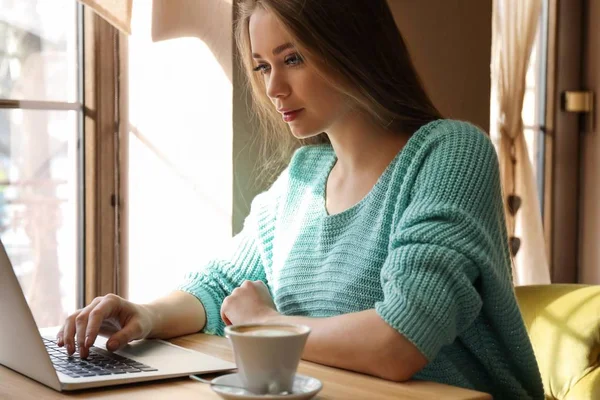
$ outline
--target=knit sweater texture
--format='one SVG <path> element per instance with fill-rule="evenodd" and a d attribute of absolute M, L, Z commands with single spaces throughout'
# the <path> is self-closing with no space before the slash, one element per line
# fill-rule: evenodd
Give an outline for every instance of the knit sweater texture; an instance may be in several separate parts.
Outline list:
<path fill-rule="evenodd" d="M 203 332 L 222 335 L 225 326 L 220 317 L 220 307 L 224 299 L 245 280 L 261 280 L 268 286 L 279 313 L 292 316 L 328 317 L 371 309 L 417 347 L 428 360 L 428 365 L 413 377 L 488 392 L 498 399 L 544 399 L 543 388 L 536 360 L 514 295 L 497 158 L 492 143 L 482 131 L 469 123 L 450 120 L 437 120 L 421 127 L 395 157 L 367 195 L 355 205 L 337 214 L 329 215 L 326 209 L 325 192 L 328 176 L 337 159 L 331 145 L 306 145 L 295 152 L 289 165 L 269 189 L 254 199 L 242 231 L 233 238 L 230 251 L 188 274 L 178 289 L 191 293 L 201 301 L 206 311 L 207 322 Z M 364 335 L 368 337 L 370 327 L 364 327 Z"/>

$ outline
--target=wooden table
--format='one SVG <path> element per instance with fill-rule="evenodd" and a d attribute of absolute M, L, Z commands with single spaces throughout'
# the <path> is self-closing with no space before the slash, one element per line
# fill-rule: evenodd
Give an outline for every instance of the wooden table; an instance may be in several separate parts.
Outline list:
<path fill-rule="evenodd" d="M 420 400 L 424 399 L 491 400 L 491 396 L 487 394 L 431 382 L 417 381 L 402 383 L 396 383 L 356 373 L 302 361 L 299 367 L 299 373 L 318 378 L 323 384 L 323 388 L 314 400 L 337 399 Z M 221 399 L 218 395 L 211 390 L 209 386 L 192 380 L 187 377 L 153 382 L 61 393 L 55 391 L 11 370 L 0 366 L 0 399 L 46 400 L 75 398 L 98 399 L 121 399 L 125 400 L 148 399 Z M 209 354 L 233 362 L 232 354 L 228 341 L 224 338 L 201 334 L 194 334 L 171 340 L 175 344 Z"/>

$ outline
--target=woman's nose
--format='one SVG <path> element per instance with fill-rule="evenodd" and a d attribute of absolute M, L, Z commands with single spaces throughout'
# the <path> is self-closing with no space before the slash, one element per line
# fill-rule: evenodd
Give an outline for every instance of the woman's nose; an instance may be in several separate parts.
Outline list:
<path fill-rule="evenodd" d="M 272 72 L 269 76 L 267 82 L 267 95 L 273 100 L 279 98 L 286 97 L 290 92 L 290 87 L 288 83 L 285 78 L 284 74 L 276 72 Z"/>

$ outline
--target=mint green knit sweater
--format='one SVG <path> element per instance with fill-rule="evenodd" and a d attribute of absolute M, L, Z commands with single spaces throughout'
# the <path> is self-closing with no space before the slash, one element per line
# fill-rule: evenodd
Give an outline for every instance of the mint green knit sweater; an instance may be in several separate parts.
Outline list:
<path fill-rule="evenodd" d="M 490 392 L 498 399 L 543 399 L 543 389 L 537 365 L 513 292 L 497 160 L 491 141 L 473 125 L 451 120 L 440 120 L 429 123 L 418 130 L 391 163 L 365 198 L 340 214 L 328 215 L 325 206 L 325 188 L 328 175 L 337 158 L 330 145 L 306 146 L 296 151 L 288 167 L 268 190 L 255 198 L 241 233 L 235 236 L 231 253 L 189 274 L 179 288 L 196 296 L 204 305 L 207 315 L 205 332 L 222 335 L 224 327 L 220 314 L 221 301 L 245 280 L 261 280 L 268 285 L 278 311 L 284 315 L 327 317 L 374 308 L 381 318 L 411 341 L 429 360 L 428 365 L 413 377 Z M 369 336 L 369 328 L 365 326 L 364 335 Z"/>

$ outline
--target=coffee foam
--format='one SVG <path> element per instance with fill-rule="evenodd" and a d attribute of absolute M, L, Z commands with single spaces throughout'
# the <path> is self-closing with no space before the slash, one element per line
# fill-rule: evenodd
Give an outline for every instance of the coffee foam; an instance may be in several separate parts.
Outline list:
<path fill-rule="evenodd" d="M 241 326 L 234 329 L 231 331 L 233 332 L 247 336 L 263 336 L 268 337 L 287 336 L 291 336 L 304 333 L 303 330 L 297 327 L 284 325 L 257 325 L 253 326 Z"/>

